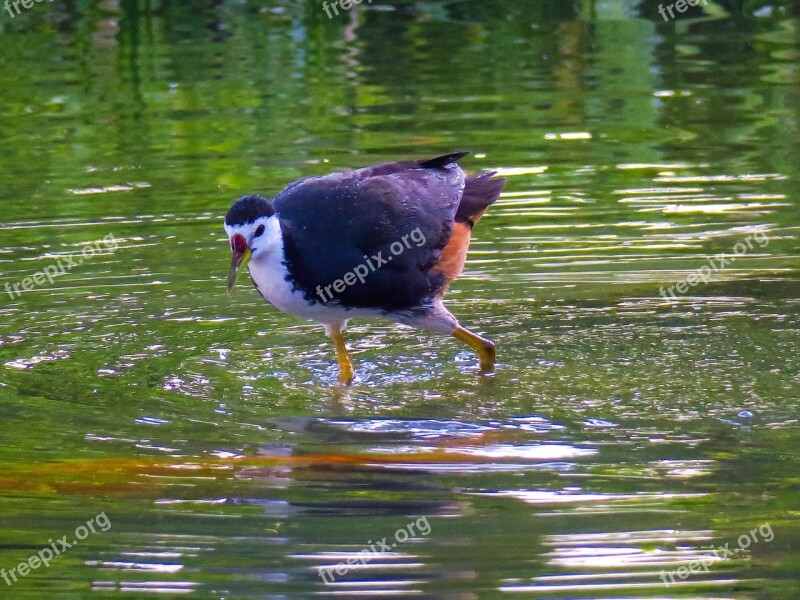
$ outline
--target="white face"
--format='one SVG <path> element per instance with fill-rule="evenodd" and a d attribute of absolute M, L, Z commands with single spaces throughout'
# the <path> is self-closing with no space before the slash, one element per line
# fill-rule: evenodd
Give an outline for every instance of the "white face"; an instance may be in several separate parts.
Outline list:
<path fill-rule="evenodd" d="M 261 217 L 254 222 L 241 225 L 230 226 L 226 223 L 224 227 L 230 241 L 235 234 L 239 234 L 243 236 L 251 252 L 251 261 L 255 261 L 268 255 L 273 251 L 280 247 L 280 226 L 276 215 Z"/>

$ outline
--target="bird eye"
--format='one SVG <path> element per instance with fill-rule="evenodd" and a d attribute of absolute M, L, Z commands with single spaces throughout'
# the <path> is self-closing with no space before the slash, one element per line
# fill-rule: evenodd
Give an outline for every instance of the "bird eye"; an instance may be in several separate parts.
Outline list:
<path fill-rule="evenodd" d="M 265 230 L 265 226 L 261 223 L 256 230 L 254 234 L 254 237 L 258 237 L 262 235 L 263 234 Z"/>

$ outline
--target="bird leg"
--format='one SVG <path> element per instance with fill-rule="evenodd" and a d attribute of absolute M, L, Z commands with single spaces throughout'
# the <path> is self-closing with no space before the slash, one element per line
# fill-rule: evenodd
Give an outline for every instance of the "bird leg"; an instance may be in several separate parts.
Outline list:
<path fill-rule="evenodd" d="M 335 346 L 339 368 L 338 381 L 343 384 L 349 384 L 353 381 L 355 374 L 354 368 L 350 359 L 341 330 L 341 326 L 330 326 L 329 334 Z"/>
<path fill-rule="evenodd" d="M 471 347 L 478 355 L 480 359 L 480 368 L 482 372 L 489 372 L 493 371 L 496 357 L 496 348 L 493 342 L 480 336 L 459 325 L 453 333 L 454 337 Z"/>

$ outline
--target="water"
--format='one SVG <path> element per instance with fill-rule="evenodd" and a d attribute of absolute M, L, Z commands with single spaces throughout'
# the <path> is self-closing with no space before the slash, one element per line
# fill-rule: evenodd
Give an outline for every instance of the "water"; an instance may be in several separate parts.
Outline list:
<path fill-rule="evenodd" d="M 44 2 L 0 23 L 0 289 L 20 282 L 109 235 L 114 240 L 55 278 L 0 300 L 0 567 L 8 571 L 49 546 L 62 554 L 0 590 L 7 598 L 189 596 L 199 598 L 295 598 L 311 596 L 768 599 L 800 597 L 797 463 L 800 458 L 798 326 L 798 24 L 795 3 L 718 3 L 665 24 L 654 6 L 625 2 L 489 2 L 371 4 L 328 19 L 318 3 L 243 2 Z M 466 272 L 448 294 L 448 306 L 468 325 L 498 342 L 499 366 L 493 377 L 479 377 L 474 356 L 451 339 L 379 323 L 354 322 L 347 335 L 360 381 L 348 391 L 337 388 L 334 352 L 319 327 L 273 311 L 245 284 L 229 299 L 223 292 L 230 254 L 220 221 L 233 198 L 245 192 L 274 193 L 299 176 L 458 149 L 473 150 L 464 167 L 500 170 L 509 180 L 505 194 L 478 226 Z M 664 296 L 691 275 L 694 285 Z"/>

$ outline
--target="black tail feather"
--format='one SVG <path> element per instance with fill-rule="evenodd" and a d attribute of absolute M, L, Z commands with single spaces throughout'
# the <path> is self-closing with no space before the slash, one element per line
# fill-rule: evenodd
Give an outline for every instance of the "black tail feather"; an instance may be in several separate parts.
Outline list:
<path fill-rule="evenodd" d="M 494 172 L 487 172 L 466 178 L 463 196 L 456 213 L 455 221 L 467 223 L 471 228 L 478 221 L 487 208 L 497 200 L 506 181 L 506 178 L 493 178 Z"/>
<path fill-rule="evenodd" d="M 419 166 L 423 168 L 442 168 L 459 160 L 469 154 L 469 151 L 462 151 L 436 157 L 431 159 L 419 161 Z"/>

